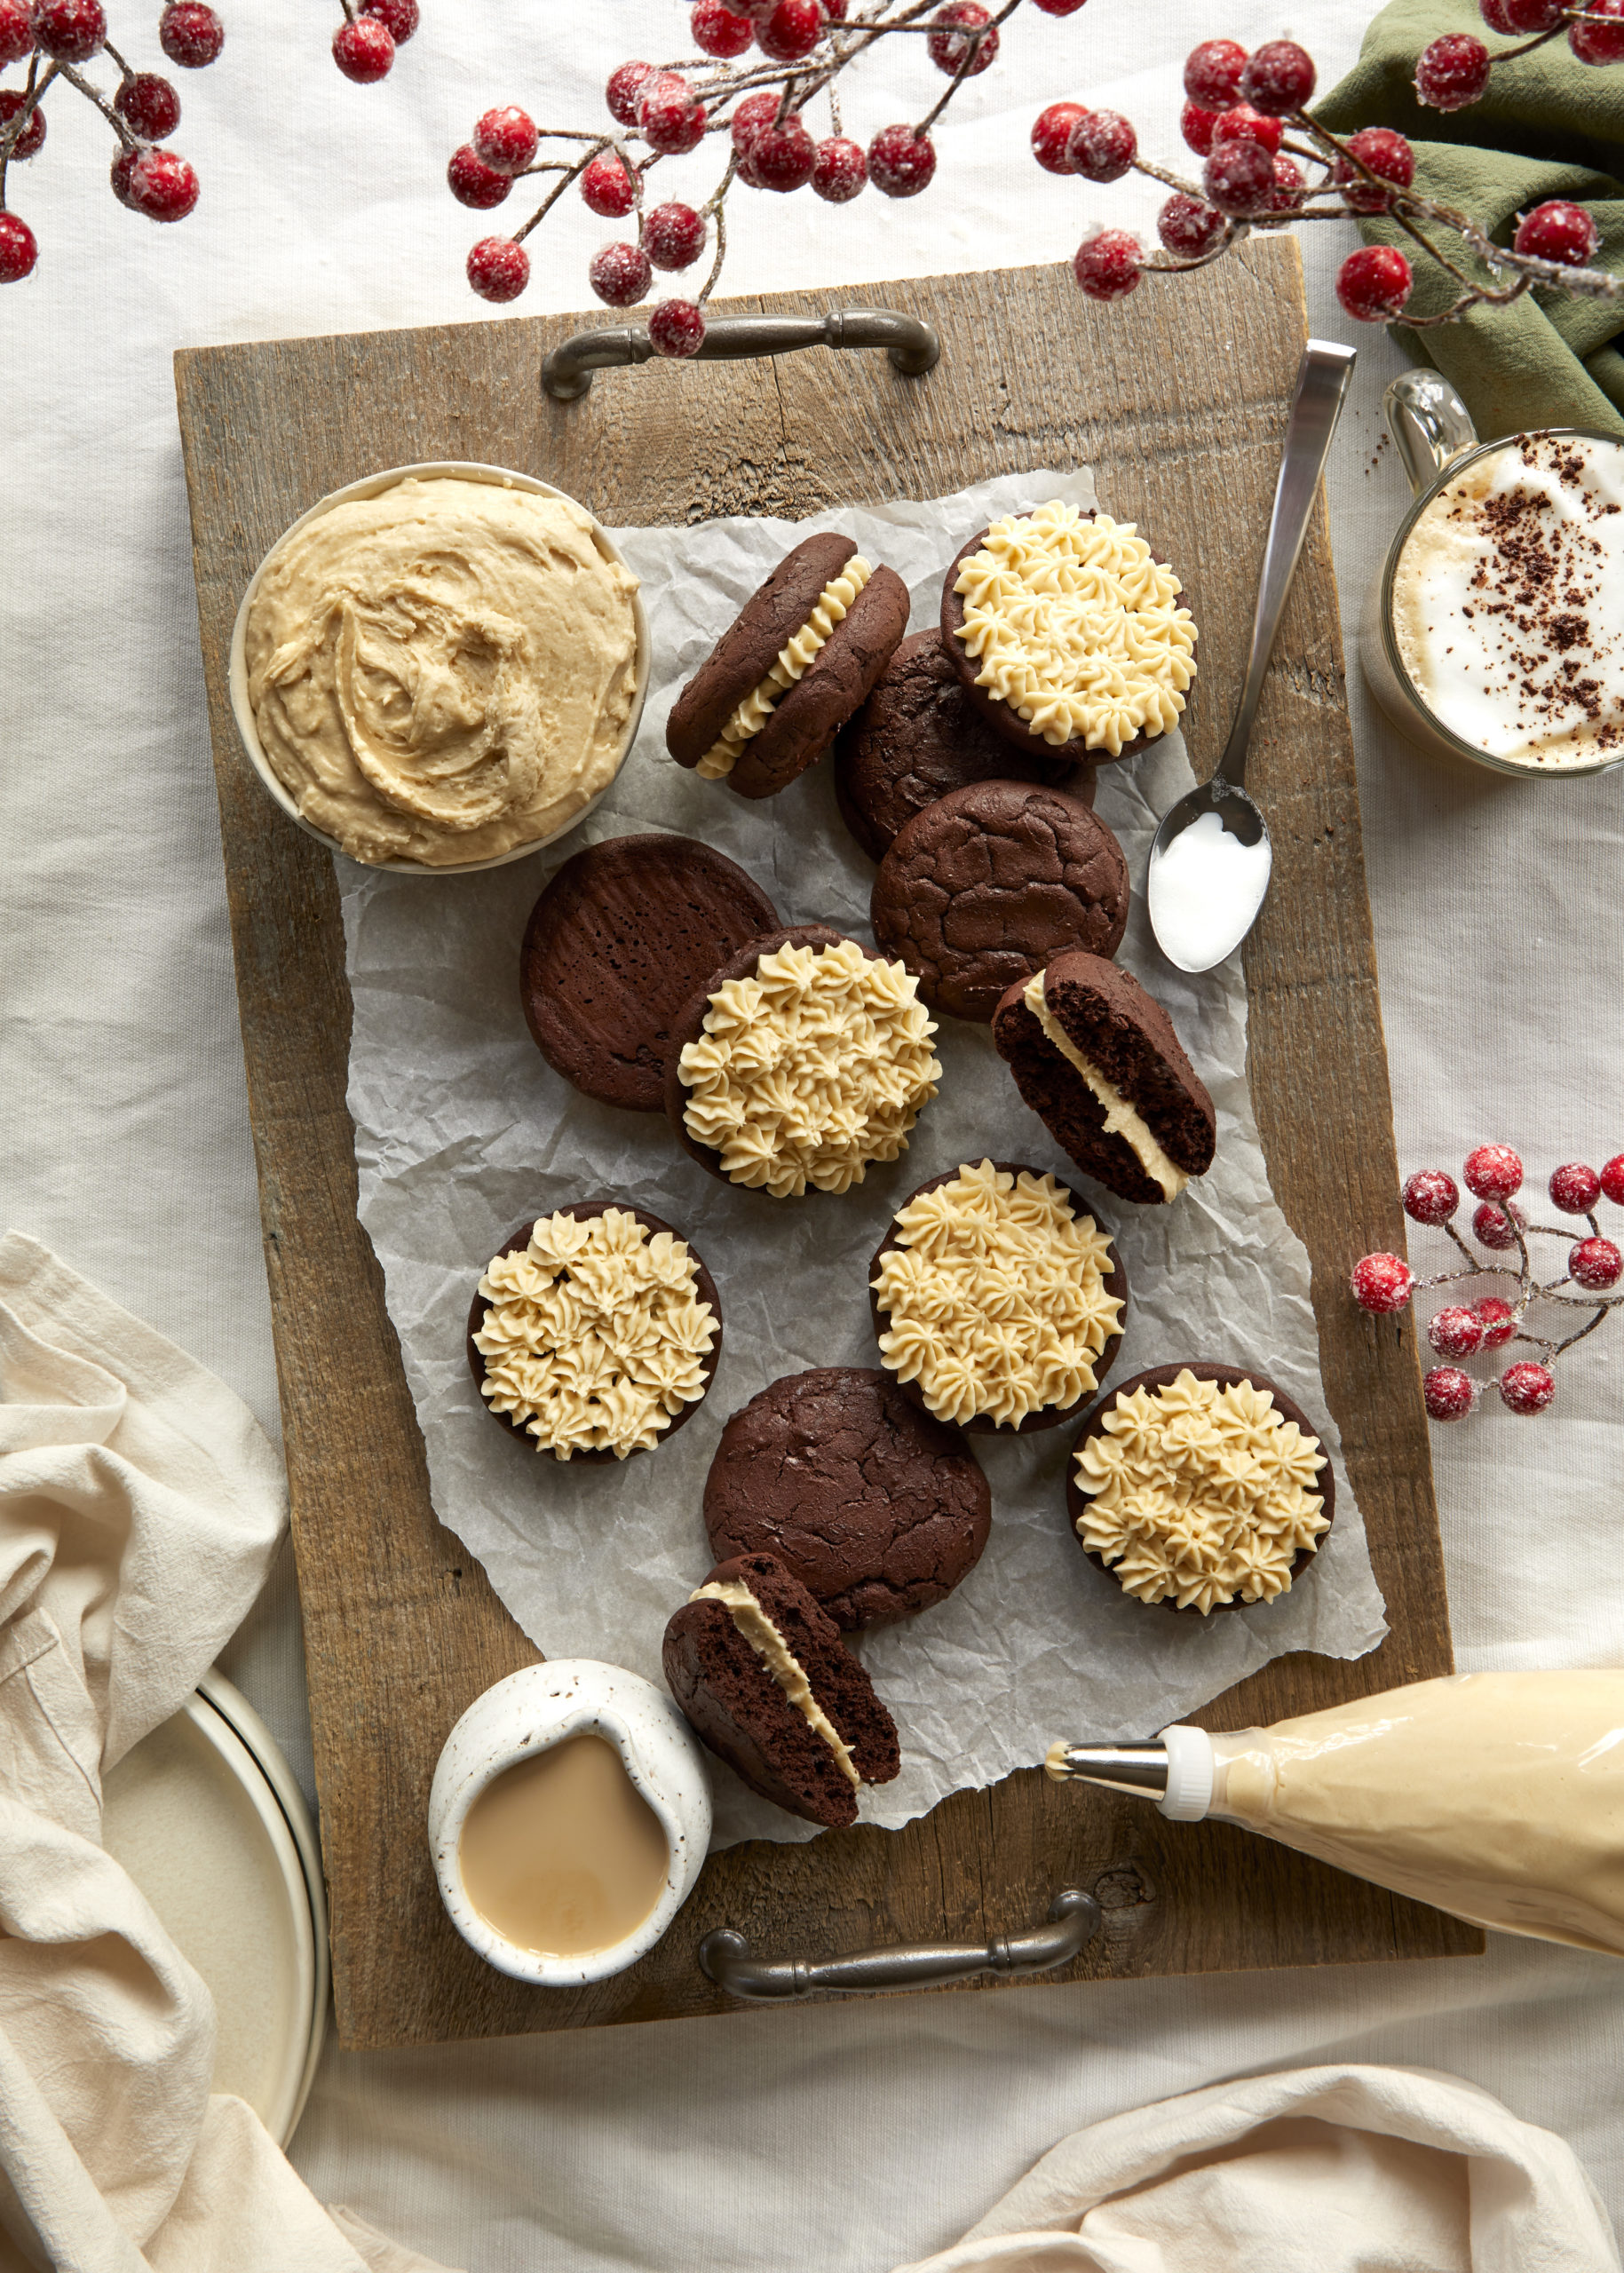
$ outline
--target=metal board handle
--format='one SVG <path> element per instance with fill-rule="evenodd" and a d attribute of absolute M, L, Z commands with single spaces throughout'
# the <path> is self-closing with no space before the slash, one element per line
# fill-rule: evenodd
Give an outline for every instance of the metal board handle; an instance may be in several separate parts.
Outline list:
<path fill-rule="evenodd" d="M 939 360 L 940 341 L 934 329 L 922 319 L 888 309 L 849 308 L 814 317 L 769 315 L 720 316 L 709 321 L 696 360 L 733 360 L 787 353 L 820 345 L 835 349 L 883 348 L 895 369 L 905 376 L 922 376 Z M 542 365 L 541 389 L 551 400 L 569 402 L 587 394 L 595 369 L 645 364 L 654 353 L 646 325 L 628 325 L 578 333 L 551 350 Z"/>
<path fill-rule="evenodd" d="M 733 1928 L 717 1928 L 705 1936 L 697 1949 L 701 1971 L 730 1996 L 755 2001 L 786 2001 L 821 1992 L 858 1993 L 926 1988 L 989 1973 L 1012 1978 L 1055 1970 L 1075 1960 L 1097 1933 L 1101 1921 L 1100 1905 L 1089 1893 L 1071 1888 L 1058 1894 L 1049 1908 L 1050 1925 L 1020 1934 L 994 1937 L 984 1945 L 926 1944 L 874 1948 L 818 1962 L 797 1959 L 768 1960 L 752 1957 L 747 1937 Z"/>

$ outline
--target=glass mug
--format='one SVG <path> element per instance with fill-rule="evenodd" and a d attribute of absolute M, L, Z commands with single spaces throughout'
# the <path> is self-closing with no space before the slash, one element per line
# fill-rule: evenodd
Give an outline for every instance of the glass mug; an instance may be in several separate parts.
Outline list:
<path fill-rule="evenodd" d="M 1401 556 L 1416 523 L 1446 483 L 1455 479 L 1471 461 L 1517 447 L 1520 434 L 1481 444 L 1465 405 L 1451 384 L 1431 369 L 1415 368 L 1401 375 L 1385 392 L 1384 407 L 1388 427 L 1415 495 L 1367 597 L 1361 625 L 1360 661 L 1370 692 L 1390 724 L 1412 744 L 1433 756 L 1462 759 L 1503 774 L 1525 778 L 1571 778 L 1601 773 L 1624 763 L 1624 744 L 1591 760 L 1546 766 L 1494 754 L 1467 742 L 1434 713 L 1416 687 L 1403 661 L 1393 622 L 1393 587 Z M 1624 455 L 1617 438 L 1579 428 L 1539 429 L 1539 432 L 1598 443 Z"/>

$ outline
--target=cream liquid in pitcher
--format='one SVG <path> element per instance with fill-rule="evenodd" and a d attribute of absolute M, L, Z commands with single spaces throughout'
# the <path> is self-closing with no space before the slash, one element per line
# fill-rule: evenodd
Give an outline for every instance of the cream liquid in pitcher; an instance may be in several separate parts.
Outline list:
<path fill-rule="evenodd" d="M 457 1856 L 467 1897 L 493 1929 L 518 1949 L 571 1957 L 609 1948 L 632 1934 L 654 1911 L 663 1891 L 671 1857 L 661 1821 L 632 1784 L 615 1746 L 600 1736 L 582 1733 L 500 1772 L 473 1802 L 462 1829 Z"/>

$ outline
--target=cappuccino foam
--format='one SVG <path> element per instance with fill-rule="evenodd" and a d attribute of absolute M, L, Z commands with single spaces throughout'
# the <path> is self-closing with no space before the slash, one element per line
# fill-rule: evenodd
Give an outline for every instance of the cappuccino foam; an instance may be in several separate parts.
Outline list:
<path fill-rule="evenodd" d="M 1624 755 L 1624 447 L 1585 437 L 1532 432 L 1476 459 L 1442 488 L 1416 520 L 1406 542 L 1392 582 L 1392 624 L 1399 659 L 1418 696 L 1438 721 L 1470 746 L 1501 760 L 1541 771 L 1590 766 Z"/>

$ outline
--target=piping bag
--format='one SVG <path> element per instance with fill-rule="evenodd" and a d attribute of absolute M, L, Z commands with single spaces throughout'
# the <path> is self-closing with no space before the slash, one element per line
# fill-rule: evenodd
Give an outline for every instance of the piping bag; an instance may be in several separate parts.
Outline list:
<path fill-rule="evenodd" d="M 1624 1669 L 1488 1672 L 1429 1680 L 1271 1725 L 1219 1734 L 1174 1723 L 1153 1743 L 1056 1743 L 1046 1756 L 1047 1773 L 1056 1780 L 1079 1779 L 1146 1799 L 1172 1821 L 1221 1820 L 1240 1826 L 1478 1926 L 1624 1956 Z"/>

